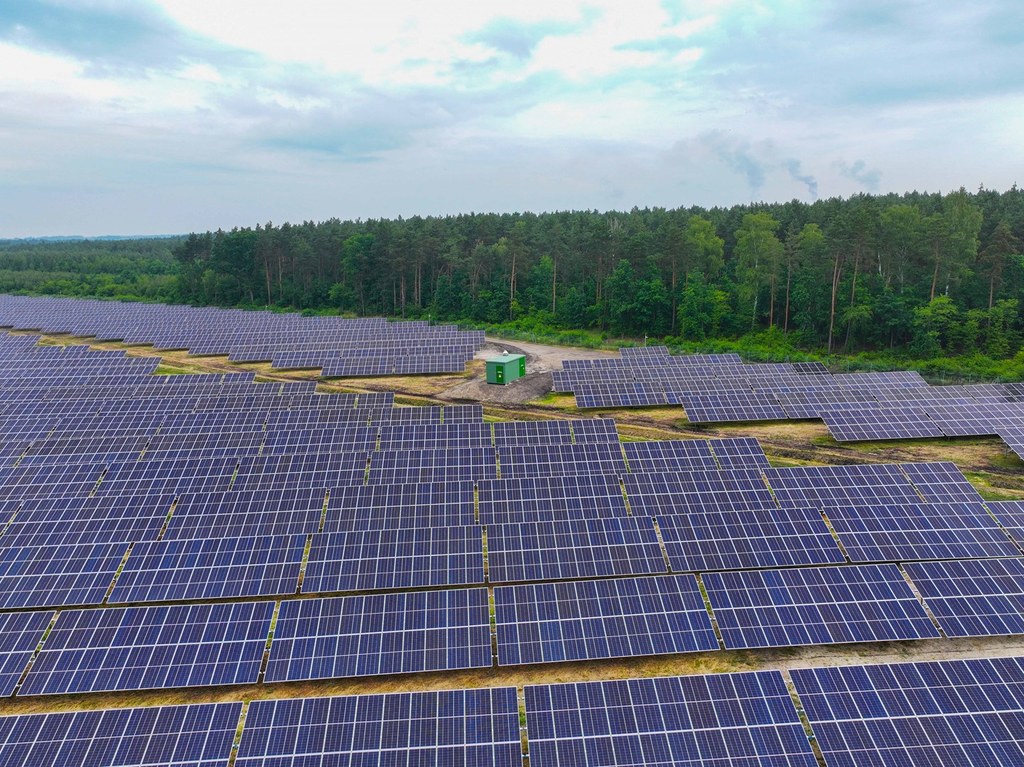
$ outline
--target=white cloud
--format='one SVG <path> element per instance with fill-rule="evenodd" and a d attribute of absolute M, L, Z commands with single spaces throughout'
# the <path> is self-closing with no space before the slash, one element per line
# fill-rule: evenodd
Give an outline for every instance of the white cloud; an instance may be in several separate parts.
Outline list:
<path fill-rule="evenodd" d="M 879 191 L 1010 185 L 1020 161 L 1024 86 L 1017 63 L 1024 47 L 1014 0 L 990 0 L 959 9 L 867 0 L 857 3 L 658 0 L 491 4 L 474 1 L 341 3 L 331 0 L 216 0 L 65 2 L 23 0 L 0 13 L 0 236 L 64 232 L 175 231 L 319 217 L 649 205 L 729 204 L 748 200 L 849 194 L 877 185 Z"/>

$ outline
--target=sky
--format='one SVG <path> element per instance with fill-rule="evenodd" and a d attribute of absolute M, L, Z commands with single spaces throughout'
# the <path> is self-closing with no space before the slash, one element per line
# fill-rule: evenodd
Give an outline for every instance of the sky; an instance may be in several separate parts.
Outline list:
<path fill-rule="evenodd" d="M 1024 5 L 1020 0 L 848 0 L 754 2 L 722 0 L 518 0 L 514 3 L 462 0 L 357 2 L 341 0 L 0 0 L 0 237 L 179 233 L 268 223 L 466 213 L 706 206 L 877 193 L 1009 187 L 1024 182 Z"/>

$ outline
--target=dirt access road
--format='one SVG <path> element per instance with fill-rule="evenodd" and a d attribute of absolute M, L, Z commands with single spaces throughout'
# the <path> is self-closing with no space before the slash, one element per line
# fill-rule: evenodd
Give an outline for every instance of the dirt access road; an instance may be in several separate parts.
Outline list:
<path fill-rule="evenodd" d="M 616 352 L 568 347 L 551 346 L 519 341 L 507 341 L 489 336 L 485 344 L 475 355 L 475 360 L 488 360 L 504 353 L 527 355 L 527 373 L 525 377 L 503 386 L 488 385 L 482 367 L 480 375 L 449 389 L 439 395 L 440 399 L 507 405 L 523 404 L 543 396 L 552 390 L 551 372 L 562 368 L 561 361 L 567 359 L 617 358 Z"/>

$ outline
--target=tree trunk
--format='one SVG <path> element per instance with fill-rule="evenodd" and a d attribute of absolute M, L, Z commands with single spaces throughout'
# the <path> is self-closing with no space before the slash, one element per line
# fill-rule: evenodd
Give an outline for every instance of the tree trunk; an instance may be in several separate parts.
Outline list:
<path fill-rule="evenodd" d="M 839 256 L 835 258 L 832 280 L 831 297 L 830 315 L 827 350 L 830 355 L 833 350 L 834 329 L 837 296 L 841 273 L 841 260 Z"/>
<path fill-rule="evenodd" d="M 513 320 L 513 306 L 516 287 L 516 253 L 514 249 L 513 251 L 511 264 L 510 283 L 510 289 L 509 320 Z"/>
<path fill-rule="evenodd" d="M 558 263 L 553 261 L 552 278 L 552 287 L 551 300 L 552 298 L 551 309 L 552 315 L 556 314 L 556 286 L 557 264 Z"/>
<path fill-rule="evenodd" d="M 672 263 L 671 286 L 671 292 L 672 296 L 671 303 L 671 328 L 674 333 L 677 322 L 677 260 L 675 254 L 673 254 Z"/>
<path fill-rule="evenodd" d="M 856 286 L 857 282 L 859 267 L 859 257 L 856 257 L 854 263 L 854 270 L 852 278 L 850 304 L 851 310 L 854 305 L 855 301 Z M 852 315 L 847 324 L 846 337 L 844 343 L 844 350 L 848 350 L 849 348 L 852 332 Z"/>
<path fill-rule="evenodd" d="M 788 333 L 788 323 L 790 311 L 790 298 L 791 290 L 792 268 L 792 263 L 791 260 L 787 263 L 787 275 L 786 292 L 784 316 L 784 333 Z"/>

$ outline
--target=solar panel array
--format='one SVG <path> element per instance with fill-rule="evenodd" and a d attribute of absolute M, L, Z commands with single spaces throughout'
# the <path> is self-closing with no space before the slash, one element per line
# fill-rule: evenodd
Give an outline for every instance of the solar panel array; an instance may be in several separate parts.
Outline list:
<path fill-rule="evenodd" d="M 821 752 L 830 767 L 854 767 L 867 764 L 892 767 L 899 765 L 1015 765 L 1024 764 L 1024 732 L 1020 725 L 1024 712 L 1024 659 L 1004 658 L 807 669 L 792 671 L 792 678 Z"/>
<path fill-rule="evenodd" d="M 463 765 L 467 767 L 522 767 L 522 750 L 516 689 L 509 687 L 487 689 L 281 700 L 253 701 L 247 713 L 235 767 L 304 767 L 308 765 L 430 765 Z"/>
<path fill-rule="evenodd" d="M 616 765 L 620 767 L 645 767 L 649 765 L 742 765 L 746 767 L 817 767 L 817 762 L 780 672 L 767 671 L 742 673 L 526 686 L 525 696 L 531 767 L 560 767 L 564 765 Z"/>
<path fill-rule="evenodd" d="M 70 712 L 0 717 L 0 765 L 32 765 L 36 767 L 204 767 L 227 767 L 243 704 L 239 702 Z"/>
<path fill-rule="evenodd" d="M 754 439 L 721 439 L 620 444 L 614 422 L 607 419 L 489 424 L 479 408 L 395 408 L 388 395 L 316 395 L 304 386 L 256 384 L 250 376 L 222 375 L 153 381 L 150 364 L 129 373 L 134 361 L 122 355 L 40 347 L 10 336 L 0 350 L 34 375 L 0 390 L 0 434 L 17 447 L 0 473 L 6 525 L 0 539 L 0 578 L 6 579 L 4 610 L 63 607 L 19 694 L 257 682 L 272 612 L 279 612 L 270 647 L 267 681 L 491 666 L 491 642 L 498 644 L 498 662 L 514 664 L 718 649 L 708 608 L 692 574 L 702 574 L 723 627 L 734 605 L 726 581 L 736 578 L 792 578 L 809 565 L 1017 556 L 1019 551 L 960 472 L 948 463 L 773 469 Z M 771 633 L 781 621 L 788 644 L 870 638 L 871 617 L 850 614 L 822 635 L 809 613 L 801 627 L 770 616 L 772 610 L 824 611 L 828 594 L 800 602 L 761 604 L 750 629 Z M 856 582 L 857 567 L 835 567 L 839 586 L 854 592 L 850 605 L 872 599 L 901 610 L 919 636 L 929 635 L 903 592 L 886 601 L 877 589 L 898 587 L 885 563 L 882 581 Z M 184 617 L 207 632 L 193 640 L 151 644 L 179 627 Z M 216 646 L 232 668 L 197 666 L 190 655 Z M 92 375 L 112 364 L 118 370 L 117 395 Z M 490 627 L 485 584 L 503 584 L 495 590 L 496 626 Z M 52 613 L 38 612 L 32 620 L 49 625 Z M 16 646 L 9 663 L 22 662 Z"/>
<path fill-rule="evenodd" d="M 395 674 L 492 666 L 492 660 L 487 589 L 471 589 L 382 594 L 311 600 L 294 600 L 282 603 L 266 673 L 268 682 Z"/>
<path fill-rule="evenodd" d="M 692 576 L 665 576 L 658 577 L 538 584 L 494 588 L 498 643 L 498 664 L 513 665 L 602 658 L 620 658 L 718 649 L 719 645 L 696 581 Z"/>
<path fill-rule="evenodd" d="M 932 765 L 950 767 L 968 764 L 1013 765 L 1024 763 L 1024 657 L 796 669 L 790 673 L 792 691 L 782 671 L 764 671 L 534 685 L 525 686 L 522 721 L 515 687 L 262 700 L 253 701 L 245 712 L 240 702 L 0 716 L 0 764 L 46 767 L 220 767 L 299 767 L 303 765 L 464 765 L 468 767 L 522 767 L 525 755 L 535 767 L 574 765 L 749 767 L 816 767 L 819 763 L 812 742 L 829 767 Z M 231 748 L 240 731 L 236 754 Z"/>
<path fill-rule="evenodd" d="M 485 340 L 483 331 L 464 331 L 453 325 L 433 325 L 423 322 L 390 322 L 380 318 L 307 317 L 295 314 L 136 303 L 123 303 L 78 299 L 0 295 L 0 327 L 56 333 L 137 344 L 150 344 L 160 350 L 180 349 L 203 355 L 227 355 L 234 362 L 269 362 L 277 369 L 320 368 L 326 377 L 405 375 L 437 373 L 461 373 Z"/>
<path fill-rule="evenodd" d="M 913 371 L 832 374 L 820 363 L 744 363 L 735 355 L 670 355 L 665 347 L 620 348 L 620 357 L 591 360 L 563 360 L 563 369 L 553 374 L 553 391 L 574 393 L 578 408 L 615 408 L 681 404 L 691 422 L 699 423 L 801 419 L 821 419 L 837 441 L 889 440 L 965 436 L 1001 436 L 1009 449 L 1024 459 L 1024 395 L 1016 384 L 984 384 L 960 386 L 931 386 Z"/>
<path fill-rule="evenodd" d="M 396 408 L 388 395 L 319 395 L 305 385 L 255 383 L 250 375 L 214 375 L 154 379 L 151 366 L 122 355 L 49 347 L 8 335 L 0 343 L 0 507 L 0 694 L 29 696 L 289 682 L 760 647 L 1019 633 L 1024 611 L 1019 535 L 1024 514 L 1014 503 L 985 503 L 955 465 L 939 463 L 773 469 L 754 439 L 620 443 L 611 419 L 490 424 L 478 407 Z M 487 701 L 462 692 L 425 698 L 367 696 L 251 706 L 236 764 L 301 764 L 329 760 L 491 764 L 521 759 L 514 692 L 496 719 L 484 710 Z M 768 677 L 729 686 L 708 676 L 695 688 L 646 680 L 612 718 L 589 692 L 584 713 L 561 708 L 556 722 L 631 722 L 607 733 L 537 739 L 534 758 L 591 761 L 612 755 L 621 764 L 720 760 L 802 764 L 807 744 Z M 751 711 L 728 724 L 668 721 L 668 695 L 693 696 L 701 711 Z M 636 716 L 653 699 L 661 713 Z"/>
<path fill-rule="evenodd" d="M 903 640 L 939 637 L 939 633 L 895 565 L 860 565 L 856 566 L 716 573 L 705 574 L 703 580 L 726 647 L 732 649 Z"/>

